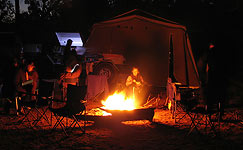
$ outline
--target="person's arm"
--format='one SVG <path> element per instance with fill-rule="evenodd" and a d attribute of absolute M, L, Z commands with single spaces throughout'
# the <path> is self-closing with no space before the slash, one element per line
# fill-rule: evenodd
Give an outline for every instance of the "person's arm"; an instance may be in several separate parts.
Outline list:
<path fill-rule="evenodd" d="M 26 91 L 22 86 L 22 82 L 26 81 L 25 80 L 24 72 L 22 70 L 18 70 L 15 76 L 15 83 L 14 81 L 16 89 L 16 90 L 20 92 L 26 92 Z"/>
<path fill-rule="evenodd" d="M 33 84 L 31 92 L 33 94 L 35 94 L 35 92 L 37 88 L 39 76 L 37 72 L 35 70 L 33 73 L 32 81 L 33 79 Z"/>
<path fill-rule="evenodd" d="M 173 94 L 173 98 L 175 98 L 176 94 L 176 88 L 175 83 L 172 83 Z"/>
<path fill-rule="evenodd" d="M 133 82 L 131 75 L 130 77 L 129 75 L 126 81 L 126 86 L 128 86 L 132 84 Z"/>
<path fill-rule="evenodd" d="M 143 84 L 139 81 L 133 80 L 133 81 L 137 86 L 141 86 Z"/>
<path fill-rule="evenodd" d="M 76 78 L 80 76 L 82 69 L 81 68 L 83 67 L 79 66 L 78 69 L 76 69 L 73 73 L 67 72 L 69 73 L 65 73 L 65 78 Z"/>
<path fill-rule="evenodd" d="M 133 80 L 133 81 L 137 86 L 141 86 L 144 82 L 144 81 L 141 75 L 139 76 L 140 80 L 140 81 Z"/>
<path fill-rule="evenodd" d="M 140 85 L 139 86 L 144 84 L 144 81 L 142 76 L 140 74 L 139 78 L 140 76 L 140 83 L 139 81 Z"/>

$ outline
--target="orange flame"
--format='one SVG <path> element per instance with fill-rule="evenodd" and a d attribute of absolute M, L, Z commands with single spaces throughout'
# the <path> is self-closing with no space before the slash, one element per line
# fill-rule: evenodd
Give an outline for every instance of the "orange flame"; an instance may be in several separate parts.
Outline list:
<path fill-rule="evenodd" d="M 117 90 L 114 94 L 109 96 L 105 101 L 101 101 L 104 106 L 101 108 L 112 110 L 132 110 L 136 108 L 136 106 L 135 99 L 130 97 L 126 97 L 126 95 L 124 91 L 120 92 L 117 92 Z"/>

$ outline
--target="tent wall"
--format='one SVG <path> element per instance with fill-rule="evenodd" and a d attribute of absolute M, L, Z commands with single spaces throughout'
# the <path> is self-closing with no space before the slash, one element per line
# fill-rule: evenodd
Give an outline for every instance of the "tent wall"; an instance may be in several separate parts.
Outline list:
<path fill-rule="evenodd" d="M 173 39 L 174 59 L 174 74 L 177 80 L 184 85 L 188 85 L 187 75 L 189 74 L 190 82 L 194 86 L 198 86 L 197 74 L 194 64 L 190 61 L 194 61 L 193 57 L 189 51 L 191 51 L 190 47 L 188 47 L 186 34 L 185 33 L 185 28 L 177 25 L 170 26 L 168 23 L 159 23 L 143 17 L 136 16 L 130 17 L 112 20 L 107 22 L 99 23 L 94 25 L 92 32 L 89 38 L 85 44 L 85 47 L 99 53 L 107 53 L 122 54 L 126 59 L 126 63 L 132 66 L 137 66 L 140 70 L 145 80 L 150 84 L 158 86 L 166 86 L 169 70 L 169 60 L 170 38 L 172 34 Z M 185 73 L 187 71 L 192 71 L 189 73 Z"/>

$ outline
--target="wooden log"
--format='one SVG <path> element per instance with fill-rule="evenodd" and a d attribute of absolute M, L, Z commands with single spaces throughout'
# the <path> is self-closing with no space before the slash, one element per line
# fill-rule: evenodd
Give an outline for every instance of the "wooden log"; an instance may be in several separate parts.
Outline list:
<path fill-rule="evenodd" d="M 145 108 L 141 109 L 127 110 L 108 110 L 104 109 L 106 112 L 107 110 L 107 112 L 112 114 L 111 118 L 112 120 L 121 121 L 125 121 L 142 120 L 148 120 L 152 122 L 153 121 L 154 111 L 155 108 Z"/>

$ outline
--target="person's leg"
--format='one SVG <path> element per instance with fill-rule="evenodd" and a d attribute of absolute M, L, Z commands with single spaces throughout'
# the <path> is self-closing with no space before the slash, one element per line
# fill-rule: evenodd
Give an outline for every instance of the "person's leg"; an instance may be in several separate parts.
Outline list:
<path fill-rule="evenodd" d="M 4 98 L 4 111 L 6 114 L 10 114 L 10 110 L 11 104 L 12 103 L 10 99 L 8 98 Z"/>
<path fill-rule="evenodd" d="M 17 96 L 15 100 L 16 100 L 16 106 L 17 116 L 18 114 L 23 115 L 24 114 L 23 107 L 22 107 L 24 102 L 27 101 L 28 97 L 27 99 L 27 96 L 24 94 Z"/>

